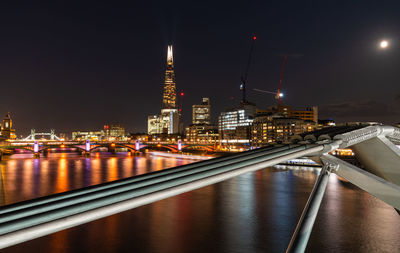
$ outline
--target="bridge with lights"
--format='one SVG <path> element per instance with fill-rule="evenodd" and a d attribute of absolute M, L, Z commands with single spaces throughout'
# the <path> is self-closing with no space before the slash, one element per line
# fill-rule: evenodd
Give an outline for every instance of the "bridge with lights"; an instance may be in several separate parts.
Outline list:
<path fill-rule="evenodd" d="M 184 143 L 180 140 L 173 142 L 152 141 L 148 142 L 140 142 L 139 140 L 133 141 L 92 141 L 88 140 L 82 141 L 65 141 L 55 135 L 54 129 L 49 133 L 35 133 L 34 129 L 29 136 L 20 140 L 10 140 L 6 142 L 0 143 L 0 159 L 5 154 L 11 154 L 19 150 L 27 151 L 32 153 L 37 159 L 42 154 L 46 155 L 50 150 L 55 149 L 61 150 L 74 149 L 86 156 L 90 156 L 91 152 L 95 152 L 102 148 L 107 150 L 109 152 L 115 153 L 117 149 L 126 149 L 129 153 L 137 154 L 146 149 L 164 149 L 173 152 L 180 152 L 191 149 L 195 149 L 210 152 L 216 151 L 216 144 Z M 37 139 L 38 136 L 49 136 L 51 139 Z"/>
<path fill-rule="evenodd" d="M 227 156 L 216 158 L 150 173 L 122 179 L 72 191 L 53 195 L 0 207 L 0 249 L 4 248 L 115 214 L 160 200 L 226 180 L 240 175 L 269 167 L 296 158 L 307 157 L 318 163 L 322 168 L 303 211 L 288 247 L 287 252 L 304 252 L 306 248 L 328 181 L 330 174 L 334 173 L 390 205 L 400 213 L 400 150 L 397 146 L 400 142 L 400 129 L 392 126 L 376 125 L 357 125 L 355 126 L 333 127 L 293 137 L 291 144 L 272 145 Z M 362 166 L 358 167 L 330 154 L 341 148 L 351 148 Z M 83 143 L 70 143 L 86 151 L 93 150 L 95 145 L 87 141 Z M 40 145 L 35 141 L 33 145 L 33 151 L 40 152 Z M 135 150 L 139 150 L 141 144 L 137 140 L 134 144 Z M 128 145 L 121 143 L 113 143 L 116 145 Z"/>

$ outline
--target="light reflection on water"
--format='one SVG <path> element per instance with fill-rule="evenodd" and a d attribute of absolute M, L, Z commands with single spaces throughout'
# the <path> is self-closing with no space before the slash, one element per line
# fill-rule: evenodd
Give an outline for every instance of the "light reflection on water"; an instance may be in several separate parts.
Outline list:
<path fill-rule="evenodd" d="M 114 156 L 105 154 L 100 155 L 94 154 L 88 159 L 73 153 L 50 153 L 47 158 L 34 159 L 30 154 L 18 154 L 11 157 L 0 162 L 2 178 L 1 183 L 2 188 L 1 203 L 3 205 L 51 194 L 57 193 L 119 179 L 149 172 L 155 170 L 159 170 L 185 164 L 194 161 L 179 159 L 171 159 L 163 157 L 129 156 L 125 153 L 120 153 Z"/>
<path fill-rule="evenodd" d="M 317 168 L 279 166 L 236 177 L 230 180 L 141 207 L 5 249 L 3 252 L 185 252 L 283 252 L 286 248 L 319 171 Z M 59 154 L 51 153 L 48 158 L 33 159 L 29 157 L 19 156 L 0 162 L 1 176 L 1 204 L 14 202 L 109 181 L 193 162 L 175 158 L 117 155 L 93 155 L 90 159 L 72 154 Z M 341 181 L 332 173 L 327 189 L 309 244 L 307 252 L 395 252 L 399 249 L 400 217 L 391 207 L 355 187 Z"/>

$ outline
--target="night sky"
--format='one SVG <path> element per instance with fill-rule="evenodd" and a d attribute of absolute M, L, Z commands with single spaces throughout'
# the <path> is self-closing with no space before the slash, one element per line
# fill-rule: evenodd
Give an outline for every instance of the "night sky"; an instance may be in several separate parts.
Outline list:
<path fill-rule="evenodd" d="M 0 116 L 11 112 L 18 135 L 26 135 L 31 128 L 43 131 L 69 132 L 73 130 L 101 129 L 105 123 L 123 123 L 130 132 L 147 131 L 147 115 L 160 113 L 167 47 L 169 42 L 173 42 L 177 89 L 185 92 L 183 107 L 185 123 L 190 123 L 192 104 L 200 103 L 202 97 L 210 97 L 214 123 L 220 111 L 238 104 L 240 97 L 239 84 L 246 65 L 252 34 L 257 36 L 253 59 L 248 78 L 248 99 L 263 108 L 276 103 L 272 95 L 250 91 L 255 88 L 273 91 L 277 90 L 283 54 L 289 54 L 282 90 L 286 94 L 283 103 L 298 109 L 314 105 L 320 106 L 320 118 L 332 118 L 338 122 L 349 121 L 379 121 L 385 123 L 400 122 L 400 1 L 320 1 L 138 1 L 109 1 L 105 2 L 97 1 L 2 1 L 0 3 Z M 382 39 L 387 39 L 391 45 L 384 51 L 377 46 Z"/>

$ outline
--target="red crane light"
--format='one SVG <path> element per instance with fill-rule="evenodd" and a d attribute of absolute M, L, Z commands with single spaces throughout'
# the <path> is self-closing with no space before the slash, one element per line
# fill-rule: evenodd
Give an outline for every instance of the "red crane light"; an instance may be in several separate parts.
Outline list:
<path fill-rule="evenodd" d="M 182 92 L 181 91 L 180 96 L 184 96 L 184 92 Z"/>
<path fill-rule="evenodd" d="M 253 36 L 253 40 L 256 40 L 258 38 L 255 36 Z"/>

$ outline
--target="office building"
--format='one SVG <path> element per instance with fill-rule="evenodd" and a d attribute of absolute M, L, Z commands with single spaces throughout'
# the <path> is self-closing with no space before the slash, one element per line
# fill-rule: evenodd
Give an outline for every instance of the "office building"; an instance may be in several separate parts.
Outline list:
<path fill-rule="evenodd" d="M 251 129 L 251 145 L 258 147 L 273 143 L 285 143 L 289 142 L 290 137 L 294 135 L 315 130 L 317 125 L 312 121 L 304 120 L 296 118 L 288 118 L 283 116 L 279 114 L 274 114 L 267 116 L 257 116 L 254 120 Z"/>
<path fill-rule="evenodd" d="M 202 101 L 203 102 L 199 105 L 193 105 L 192 108 L 192 124 L 209 124 L 211 123 L 210 110 L 210 102 L 209 98 L 203 98 Z"/>
<path fill-rule="evenodd" d="M 148 116 L 148 134 L 151 135 L 158 134 L 162 133 L 163 129 L 162 128 L 162 124 L 160 123 L 161 119 L 160 115 L 150 115 L 152 116 Z"/>
<path fill-rule="evenodd" d="M 256 112 L 256 108 L 254 104 L 247 102 L 242 102 L 238 108 L 228 110 L 220 114 L 218 122 L 219 139 L 221 144 L 234 143 L 242 143 L 246 144 L 250 143 L 251 135 L 251 126 L 253 122 Z"/>
<path fill-rule="evenodd" d="M 219 137 L 218 130 L 214 125 L 204 124 L 193 124 L 185 128 L 186 136 L 186 141 L 194 143 L 216 143 L 219 141 Z"/>
<path fill-rule="evenodd" d="M 125 138 L 125 129 L 124 125 L 120 124 L 108 124 L 104 125 L 104 130 L 105 138 L 108 140 L 121 140 Z"/>
<path fill-rule="evenodd" d="M 72 140 L 79 141 L 87 140 L 94 141 L 100 141 L 105 139 L 105 132 L 102 130 L 98 131 L 76 131 L 72 132 Z M 61 138 L 61 135 L 60 136 Z"/>

